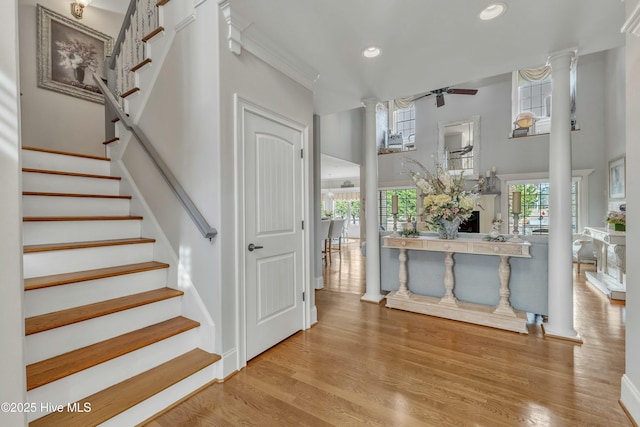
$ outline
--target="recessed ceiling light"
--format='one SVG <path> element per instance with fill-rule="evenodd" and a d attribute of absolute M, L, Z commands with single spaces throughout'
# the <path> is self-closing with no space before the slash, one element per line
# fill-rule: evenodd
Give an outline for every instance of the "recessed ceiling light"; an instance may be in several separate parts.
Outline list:
<path fill-rule="evenodd" d="M 371 47 L 366 48 L 362 51 L 362 55 L 367 58 L 374 58 L 380 55 L 381 51 L 382 50 L 378 47 L 374 46 L 369 46 Z"/>
<path fill-rule="evenodd" d="M 496 18 L 502 15 L 506 10 L 508 6 L 504 3 L 493 3 L 488 6 L 480 12 L 479 17 L 482 20 L 491 20 Z"/>

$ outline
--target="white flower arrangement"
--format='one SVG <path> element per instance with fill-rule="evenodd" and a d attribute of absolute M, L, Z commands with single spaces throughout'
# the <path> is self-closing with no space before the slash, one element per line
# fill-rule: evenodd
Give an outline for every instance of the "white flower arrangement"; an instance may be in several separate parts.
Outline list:
<path fill-rule="evenodd" d="M 408 172 L 419 191 L 419 196 L 423 198 L 424 211 L 423 216 L 428 223 L 437 228 L 440 224 L 441 218 L 452 222 L 456 217 L 464 221 L 470 217 L 476 205 L 477 193 L 465 190 L 464 186 L 465 182 L 463 174 L 451 175 L 440 163 L 435 166 L 436 172 L 432 173 L 420 163 L 412 159 L 407 159 L 408 162 L 416 165 L 420 168 L 420 172 L 412 171 Z"/>

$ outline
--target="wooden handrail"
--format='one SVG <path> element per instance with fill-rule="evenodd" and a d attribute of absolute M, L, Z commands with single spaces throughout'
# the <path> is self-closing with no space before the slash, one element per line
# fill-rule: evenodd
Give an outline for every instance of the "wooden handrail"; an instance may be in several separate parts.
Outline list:
<path fill-rule="evenodd" d="M 175 195 L 204 237 L 211 240 L 217 235 L 217 230 L 209 225 L 204 217 L 195 205 L 181 185 L 140 128 L 134 124 L 128 115 L 123 111 L 113 95 L 101 78 L 95 73 L 93 73 L 94 80 L 105 97 L 106 101 L 114 111 L 124 125 L 126 129 L 130 131 L 150 158 Z"/>

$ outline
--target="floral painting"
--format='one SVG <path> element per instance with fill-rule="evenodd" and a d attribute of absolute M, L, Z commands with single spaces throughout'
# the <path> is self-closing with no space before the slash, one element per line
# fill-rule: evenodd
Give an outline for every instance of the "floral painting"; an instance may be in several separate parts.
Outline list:
<path fill-rule="evenodd" d="M 93 79 L 94 72 L 102 77 L 106 59 L 111 53 L 112 45 L 112 38 L 62 15 L 38 5 L 38 86 L 102 104 L 104 100 Z"/>

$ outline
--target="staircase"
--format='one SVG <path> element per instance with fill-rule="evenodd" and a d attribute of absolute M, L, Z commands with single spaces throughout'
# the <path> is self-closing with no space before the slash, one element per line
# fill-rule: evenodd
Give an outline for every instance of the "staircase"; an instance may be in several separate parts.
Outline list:
<path fill-rule="evenodd" d="M 36 412 L 29 413 L 30 426 L 84 426 L 105 425 L 128 426 L 141 422 L 213 380 L 213 366 L 221 357 L 198 348 L 199 323 L 182 316 L 182 291 L 167 287 L 169 265 L 154 260 L 154 239 L 141 237 L 142 217 L 129 214 L 131 197 L 119 195 L 120 178 L 110 176 L 110 159 L 27 147 L 23 147 L 24 266 L 27 402 L 36 402 Z"/>

